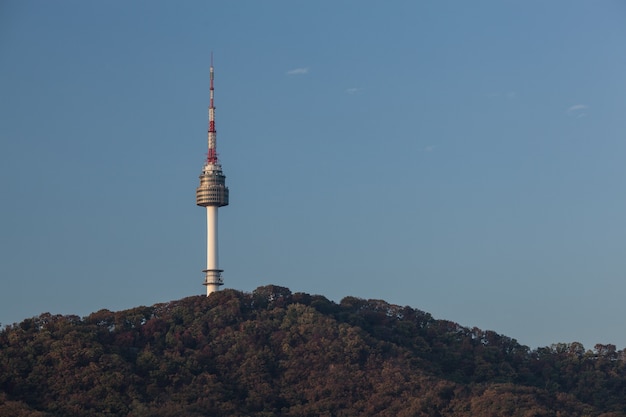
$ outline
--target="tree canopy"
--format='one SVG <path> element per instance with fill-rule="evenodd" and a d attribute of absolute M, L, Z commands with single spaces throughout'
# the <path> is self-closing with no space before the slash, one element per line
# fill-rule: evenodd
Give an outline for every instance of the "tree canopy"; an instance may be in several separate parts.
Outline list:
<path fill-rule="evenodd" d="M 101 310 L 84 317 L 45 314 L 8 326 L 0 332 L 0 415 L 37 417 L 60 416 L 365 416 L 588 416 L 607 417 L 626 416 L 626 354 L 612 345 L 598 345 L 588 351 L 579 343 L 561 343 L 533 350 L 506 336 L 437 319 L 425 312 L 376 300 L 347 297 L 337 304 L 319 295 L 292 292 L 287 288 L 269 285 L 248 293 L 230 290 L 117 312 Z"/>

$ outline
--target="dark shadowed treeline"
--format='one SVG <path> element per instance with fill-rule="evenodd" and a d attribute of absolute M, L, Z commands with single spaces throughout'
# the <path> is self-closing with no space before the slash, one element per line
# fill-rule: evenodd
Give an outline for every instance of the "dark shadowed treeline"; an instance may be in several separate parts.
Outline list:
<path fill-rule="evenodd" d="M 556 345 L 531 351 L 508 337 L 475 328 L 470 329 L 448 321 L 433 319 L 428 313 L 379 301 L 347 297 L 337 304 L 321 296 L 292 292 L 283 287 L 265 286 L 249 294 L 232 290 L 118 312 L 102 310 L 85 317 L 42 315 L 5 328 L 0 334 L 0 416 L 401 416 L 522 416 L 596 416 L 609 417 L 626 416 L 626 369 L 623 352 L 610 345 L 596 345 L 592 352 L 578 343 Z"/>

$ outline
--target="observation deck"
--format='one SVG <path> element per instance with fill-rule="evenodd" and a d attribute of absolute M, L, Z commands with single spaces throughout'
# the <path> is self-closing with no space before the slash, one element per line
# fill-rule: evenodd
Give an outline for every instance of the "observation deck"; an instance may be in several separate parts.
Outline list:
<path fill-rule="evenodd" d="M 222 207 L 229 205 L 229 190 L 225 183 L 225 178 L 219 166 L 214 166 L 207 164 L 203 170 L 203 173 L 199 176 L 200 180 L 200 184 L 196 191 L 196 204 L 203 207 L 212 206 Z"/>

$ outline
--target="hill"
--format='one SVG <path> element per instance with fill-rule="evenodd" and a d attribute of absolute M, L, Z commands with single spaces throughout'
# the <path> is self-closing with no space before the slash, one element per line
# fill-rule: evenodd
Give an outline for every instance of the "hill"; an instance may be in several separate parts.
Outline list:
<path fill-rule="evenodd" d="M 43 314 L 0 331 L 0 416 L 9 416 L 317 416 L 486 416 L 588 416 L 609 417 L 626 416 L 626 354 L 611 345 L 597 345 L 591 352 L 578 343 L 563 344 L 532 350 L 509 337 L 435 318 L 425 312 L 380 301 L 346 297 L 338 304 L 318 295 L 295 293 L 284 287 L 266 286 L 249 293 L 231 290 L 117 312 L 102 310 L 85 317 Z"/>

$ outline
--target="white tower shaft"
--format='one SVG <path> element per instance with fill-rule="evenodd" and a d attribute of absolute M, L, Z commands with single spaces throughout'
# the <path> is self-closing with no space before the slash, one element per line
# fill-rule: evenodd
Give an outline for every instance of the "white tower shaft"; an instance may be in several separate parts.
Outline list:
<path fill-rule="evenodd" d="M 205 271 L 206 275 L 205 285 L 206 285 L 207 296 L 213 292 L 218 291 L 221 281 L 221 271 L 218 265 L 218 206 L 206 206 L 207 222 L 207 262 Z"/>

